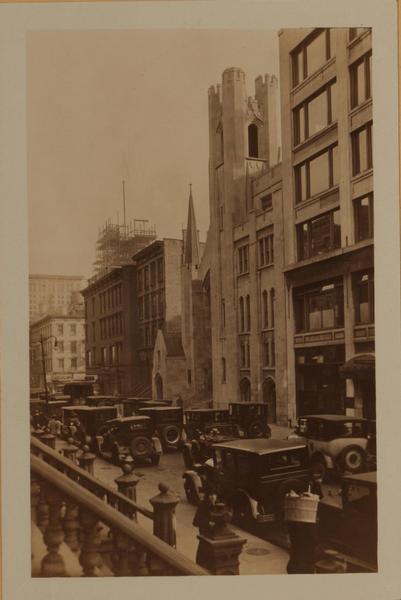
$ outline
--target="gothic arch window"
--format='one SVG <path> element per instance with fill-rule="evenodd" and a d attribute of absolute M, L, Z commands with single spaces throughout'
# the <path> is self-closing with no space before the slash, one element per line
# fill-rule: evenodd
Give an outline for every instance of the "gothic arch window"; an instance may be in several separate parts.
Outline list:
<path fill-rule="evenodd" d="M 251 386 L 250 381 L 247 377 L 240 379 L 240 396 L 241 402 L 250 402 L 251 398 Z"/>
<path fill-rule="evenodd" d="M 221 381 L 222 383 L 226 383 L 226 360 L 223 356 L 221 360 Z"/>
<path fill-rule="evenodd" d="M 239 300 L 240 316 L 240 330 L 241 332 L 245 331 L 245 321 L 244 302 L 244 298 L 242 297 L 241 296 Z"/>
<path fill-rule="evenodd" d="M 258 129 L 257 124 L 253 123 L 248 126 L 248 157 L 258 158 L 259 154 L 258 153 Z"/>
<path fill-rule="evenodd" d="M 262 325 L 264 329 L 268 328 L 268 321 L 269 323 L 268 314 L 268 294 L 266 290 L 264 290 L 262 294 Z"/>
<path fill-rule="evenodd" d="M 248 294 L 246 297 L 246 330 L 249 331 L 250 331 L 251 327 L 251 320 L 250 301 L 250 297 Z"/>
<path fill-rule="evenodd" d="M 274 288 L 271 288 L 270 293 L 271 313 L 271 327 L 274 328 L 275 318 L 275 292 Z"/>

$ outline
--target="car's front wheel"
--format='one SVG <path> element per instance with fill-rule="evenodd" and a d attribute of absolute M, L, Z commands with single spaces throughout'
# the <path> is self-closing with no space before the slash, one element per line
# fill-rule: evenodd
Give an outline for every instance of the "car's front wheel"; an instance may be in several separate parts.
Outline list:
<path fill-rule="evenodd" d="M 351 473 L 355 473 L 360 472 L 364 468 L 365 462 L 365 454 L 363 450 L 357 446 L 351 446 L 343 450 L 340 461 L 342 469 Z"/>
<path fill-rule="evenodd" d="M 233 514 L 232 519 L 233 523 L 245 530 L 252 531 L 255 525 L 255 519 L 254 519 L 250 505 L 246 498 L 237 498 L 232 502 Z"/>

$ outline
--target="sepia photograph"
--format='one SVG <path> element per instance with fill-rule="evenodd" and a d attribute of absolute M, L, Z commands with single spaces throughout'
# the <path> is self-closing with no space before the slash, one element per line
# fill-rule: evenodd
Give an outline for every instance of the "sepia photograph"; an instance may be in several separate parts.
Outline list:
<path fill-rule="evenodd" d="M 321 18 L 287 19 L 261 6 L 273 18 L 229 26 L 227 16 L 169 21 L 166 1 L 164 27 L 150 21 L 160 7 L 140 15 L 145 3 L 130 3 L 115 15 L 137 15 L 126 22 L 96 19 L 105 9 L 94 2 L 91 19 L 74 28 L 61 18 L 48 26 L 39 4 L 19 43 L 22 51 L 24 158 L 24 215 L 22 223 L 21 304 L 13 307 L 24 333 L 15 343 L 25 365 L 20 370 L 15 443 L 25 455 L 27 470 L 18 474 L 26 489 L 21 496 L 27 576 L 39 597 L 56 597 L 58 590 L 83 598 L 87 578 L 102 578 L 102 587 L 115 578 L 139 586 L 141 599 L 150 580 L 180 597 L 179 577 L 187 576 L 232 583 L 225 593 L 248 578 L 212 578 L 216 575 L 243 576 L 308 575 L 313 587 L 322 574 L 350 576 L 330 580 L 330 598 L 349 581 L 370 581 L 385 573 L 383 547 L 395 558 L 401 546 L 389 546 L 394 512 L 382 521 L 388 490 L 391 453 L 385 431 L 400 389 L 400 238 L 395 185 L 385 171 L 385 93 L 393 114 L 393 87 L 383 87 L 383 26 L 371 19 Z M 2 399 L 8 400 L 7 352 L 2 342 Z M 387 166 L 393 165 L 395 135 L 388 135 Z M 392 312 L 394 352 L 383 322 Z M 345 600 L 363 599 L 361 582 Z M 273 581 L 292 581 L 296 589 L 300 578 L 284 577 Z M 113 587 L 104 587 L 102 598 L 111 598 Z M 66 10 L 77 17 L 83 6 Z M 244 2 L 244 13 L 258 4 Z M 394 482 L 393 500 L 401 496 Z M 2 327 L 9 327 L 2 311 Z"/>
<path fill-rule="evenodd" d="M 101 576 L 375 572 L 377 568 L 376 423 L 375 375 L 372 33 L 369 28 L 305 28 L 275 31 L 97 32 L 33 32 L 27 38 L 27 104 L 29 238 L 30 397 L 32 474 L 32 576 Z M 218 44 L 223 48 L 218 61 L 210 60 Z"/>

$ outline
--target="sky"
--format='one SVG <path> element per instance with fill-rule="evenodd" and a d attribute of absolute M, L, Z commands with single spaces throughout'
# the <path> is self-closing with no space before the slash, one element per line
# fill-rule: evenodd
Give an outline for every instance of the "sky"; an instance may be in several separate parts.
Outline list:
<path fill-rule="evenodd" d="M 157 237 L 180 237 L 186 224 L 189 188 L 191 182 L 200 238 L 205 241 L 209 220 L 208 179 L 208 88 L 220 82 L 223 69 L 235 66 L 245 70 L 248 95 L 254 95 L 254 78 L 267 73 L 278 75 L 278 32 L 260 29 L 250 31 L 210 30 L 142 30 L 29 32 L 27 38 L 27 139 L 30 273 L 91 276 L 99 228 L 109 219 L 115 222 L 123 220 L 122 180 L 125 180 L 127 220 L 146 219 L 156 227 Z"/>

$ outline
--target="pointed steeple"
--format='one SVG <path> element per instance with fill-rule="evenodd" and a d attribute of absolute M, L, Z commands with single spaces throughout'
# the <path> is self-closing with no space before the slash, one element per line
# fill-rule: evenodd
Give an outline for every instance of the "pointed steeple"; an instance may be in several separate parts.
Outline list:
<path fill-rule="evenodd" d="M 184 251 L 184 264 L 197 267 L 199 266 L 200 259 L 199 242 L 194 209 L 192 193 L 192 184 L 190 184 L 190 190 L 188 212 L 188 218 Z"/>

